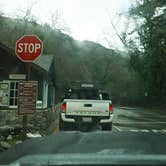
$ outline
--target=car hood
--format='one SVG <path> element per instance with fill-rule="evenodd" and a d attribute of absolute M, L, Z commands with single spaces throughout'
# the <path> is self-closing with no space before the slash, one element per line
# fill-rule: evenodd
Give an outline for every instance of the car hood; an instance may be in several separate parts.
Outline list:
<path fill-rule="evenodd" d="M 81 154 L 69 153 L 71 154 L 53 154 L 31 155 L 25 156 L 17 160 L 12 163 L 9 164 L 14 165 L 20 166 L 23 165 L 39 165 L 37 166 L 44 165 L 69 165 L 73 166 L 74 165 L 156 165 L 154 166 L 161 165 L 165 165 L 166 163 L 166 155 L 153 155 L 143 154 L 145 155 L 139 154 L 135 155 L 131 154 L 126 154 L 120 155 L 114 154 L 116 155 L 110 154 L 112 155 L 106 154 L 103 155 L 95 153 Z"/>
<path fill-rule="evenodd" d="M 132 155 L 166 155 L 166 135 L 159 133 L 142 133 L 120 132 L 105 132 L 101 131 L 91 132 L 87 133 L 74 131 L 75 132 L 61 132 L 44 137 L 30 139 L 6 151 L 0 155 L 0 164 L 4 164 L 13 162 L 25 156 L 30 155 L 40 155 L 45 154 L 43 155 L 51 154 L 55 155 L 60 154 L 80 154 L 78 155 L 93 154 L 102 156 L 109 155 L 127 155 L 125 154 Z"/>

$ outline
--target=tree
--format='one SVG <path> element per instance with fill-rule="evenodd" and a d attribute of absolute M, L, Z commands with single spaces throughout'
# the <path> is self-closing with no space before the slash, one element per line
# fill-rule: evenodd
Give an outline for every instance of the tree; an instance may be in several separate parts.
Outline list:
<path fill-rule="evenodd" d="M 136 5 L 131 8 L 130 12 L 130 16 L 132 16 L 135 22 L 137 27 L 133 32 L 137 32 L 139 39 L 139 47 L 134 50 L 130 57 L 130 63 L 132 68 L 137 72 L 138 72 L 142 79 L 145 83 L 146 90 L 148 93 L 149 100 L 153 103 L 157 101 L 160 102 L 157 104 L 163 104 L 166 100 L 166 63 L 166 54 L 165 50 L 166 46 L 166 19 L 165 14 L 166 16 L 166 11 L 165 7 L 166 5 L 166 1 L 160 0 L 139 0 L 141 1 L 136 1 Z"/>

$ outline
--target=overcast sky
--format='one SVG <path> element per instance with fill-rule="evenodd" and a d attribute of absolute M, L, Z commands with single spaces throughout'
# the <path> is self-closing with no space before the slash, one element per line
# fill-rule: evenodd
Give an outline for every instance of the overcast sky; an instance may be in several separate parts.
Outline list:
<path fill-rule="evenodd" d="M 32 9 L 32 15 L 41 23 L 46 23 L 44 22 L 51 23 L 51 15 L 57 11 L 61 12 L 61 16 L 71 31 L 70 35 L 78 40 L 88 40 L 98 42 L 107 47 L 109 46 L 104 37 L 107 37 L 110 41 L 111 47 L 116 48 L 123 48 L 121 43 L 110 24 L 108 14 L 109 13 L 111 19 L 116 25 L 119 32 L 123 31 L 124 27 L 125 19 L 117 15 L 121 13 L 125 13 L 129 10 L 131 0 L 0 0 L 0 10 L 7 15 L 10 16 L 22 15 L 24 11 L 30 7 L 32 3 L 36 2 Z M 108 38 L 108 32 L 110 36 Z"/>

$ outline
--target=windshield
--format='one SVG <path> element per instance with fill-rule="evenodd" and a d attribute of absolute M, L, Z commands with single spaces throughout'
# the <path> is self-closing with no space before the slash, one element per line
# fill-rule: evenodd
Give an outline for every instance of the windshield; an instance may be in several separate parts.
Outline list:
<path fill-rule="evenodd" d="M 143 155 L 166 155 L 166 110 L 166 0 L 0 0 L 0 164 L 7 164 L 26 155 L 68 153 L 87 154 L 92 153 L 97 156 L 112 155 L 116 154 L 117 160 L 119 155 L 126 155 L 131 156 L 136 154 Z M 148 156 L 149 161 L 156 158 Z M 104 161 L 97 157 L 99 161 Z"/>

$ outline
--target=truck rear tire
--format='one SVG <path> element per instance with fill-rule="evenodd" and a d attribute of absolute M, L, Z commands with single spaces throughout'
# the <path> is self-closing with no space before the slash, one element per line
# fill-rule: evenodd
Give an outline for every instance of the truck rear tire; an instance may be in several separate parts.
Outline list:
<path fill-rule="evenodd" d="M 59 131 L 73 131 L 71 130 L 75 129 L 75 127 L 73 123 L 68 122 L 64 122 L 61 118 L 60 116 L 59 121 Z"/>
<path fill-rule="evenodd" d="M 105 123 L 107 124 L 102 124 L 102 130 L 109 131 L 113 130 L 112 129 L 112 123 Z"/>
<path fill-rule="evenodd" d="M 65 121 L 64 123 L 60 117 L 59 119 L 59 129 L 60 131 L 64 131 L 67 130 L 67 125 L 66 127 Z"/>

